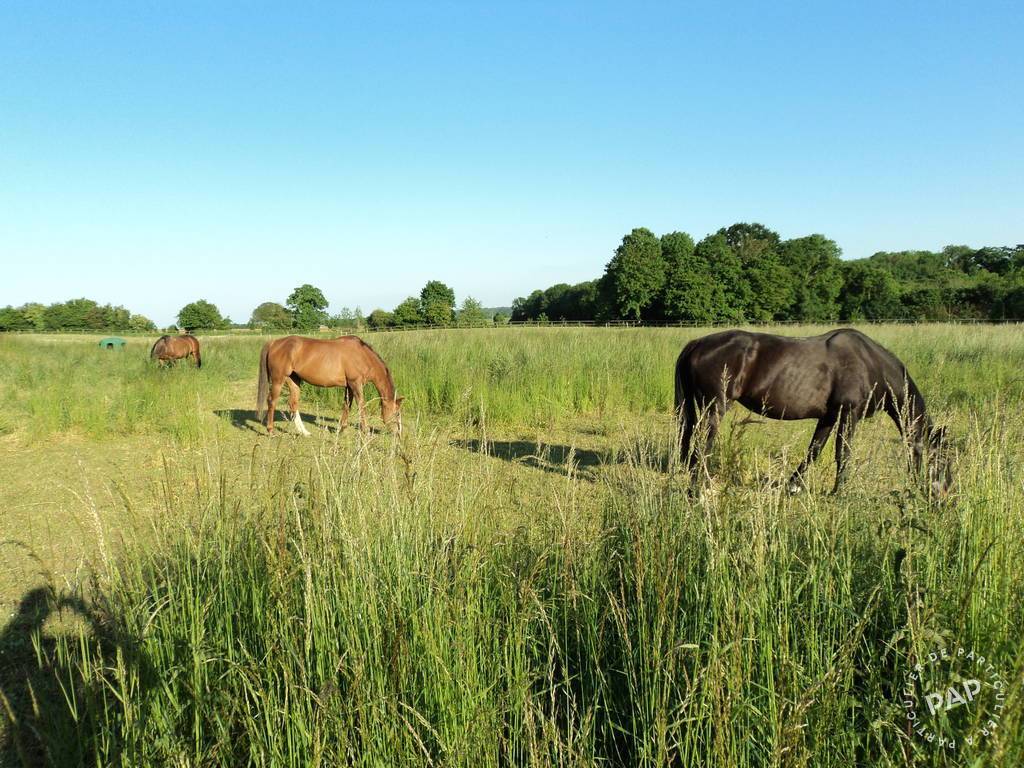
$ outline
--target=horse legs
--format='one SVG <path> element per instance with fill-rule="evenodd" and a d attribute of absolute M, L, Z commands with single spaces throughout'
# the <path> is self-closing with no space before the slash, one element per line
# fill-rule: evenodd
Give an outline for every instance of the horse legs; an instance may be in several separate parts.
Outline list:
<path fill-rule="evenodd" d="M 359 421 L 359 428 L 364 434 L 368 432 L 368 425 L 365 413 L 365 402 L 363 388 L 363 382 L 360 381 L 354 384 L 354 392 L 358 407 Z"/>
<path fill-rule="evenodd" d="M 832 493 L 837 494 L 845 482 L 853 436 L 859 419 L 859 415 L 855 408 L 844 406 L 839 417 L 836 441 L 836 466 L 837 470 L 835 483 Z"/>
<path fill-rule="evenodd" d="M 701 479 L 702 469 L 705 476 L 710 476 L 707 464 L 726 406 L 723 398 L 716 397 L 699 407 L 695 401 L 692 406 L 693 418 L 686 421 L 691 424 L 689 437 L 684 433 L 684 440 L 688 445 L 688 467 L 691 477 L 691 494 L 698 485 Z M 700 416 L 705 419 L 706 432 L 703 450 L 692 448 L 693 430 L 697 428 Z"/>
<path fill-rule="evenodd" d="M 274 430 L 274 421 L 276 404 L 284 384 L 284 378 L 273 373 L 268 396 L 267 407 L 267 421 L 266 423 L 268 434 L 272 434 Z"/>
<path fill-rule="evenodd" d="M 290 377 L 286 379 L 290 389 L 289 398 L 289 409 L 293 423 L 300 434 L 309 437 L 310 433 L 306 428 L 301 418 L 298 408 L 300 389 L 299 385 Z"/>
<path fill-rule="evenodd" d="M 804 489 L 804 475 L 809 466 L 815 462 L 828 439 L 835 425 L 835 418 L 824 417 L 818 421 L 808 448 L 807 455 L 791 476 L 788 485 L 789 493 L 796 494 Z"/>
<path fill-rule="evenodd" d="M 339 432 L 347 428 L 349 419 L 351 405 L 353 397 L 352 388 L 346 384 L 345 389 L 342 410 L 339 425 Z"/>

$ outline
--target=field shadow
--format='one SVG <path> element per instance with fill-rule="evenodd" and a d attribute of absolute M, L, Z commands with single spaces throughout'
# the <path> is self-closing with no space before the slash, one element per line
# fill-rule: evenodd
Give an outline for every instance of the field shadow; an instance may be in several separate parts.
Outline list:
<path fill-rule="evenodd" d="M 142 671 L 148 667 L 135 643 L 125 642 L 97 612 L 78 597 L 58 594 L 50 587 L 36 587 L 24 595 L 12 617 L 0 633 L 0 765 L 75 765 L 94 764 L 92 729 L 97 722 L 96 709 L 108 706 L 101 681 L 83 679 L 80 668 L 58 651 L 58 641 L 42 631 L 48 619 L 70 613 L 84 621 L 91 639 L 87 644 L 97 648 L 104 664 L 109 666 L 118 658 Z M 73 716 L 67 698 L 72 696 L 78 711 Z M 139 674 L 140 684 L 152 676 Z"/>
<path fill-rule="evenodd" d="M 611 453 L 560 445 L 539 444 L 527 441 L 482 441 L 475 439 L 468 440 L 452 440 L 449 445 L 472 452 L 479 453 L 506 461 L 518 463 L 548 472 L 564 475 L 573 473 L 591 480 L 595 480 L 595 468 L 617 461 L 616 457 Z"/>
<path fill-rule="evenodd" d="M 266 430 L 262 420 L 258 419 L 256 411 L 252 409 L 223 409 L 213 411 L 214 415 L 229 422 L 235 428 L 245 431 L 249 431 L 262 435 L 266 435 Z M 335 433 L 339 432 L 339 423 L 338 419 L 327 418 L 300 412 L 300 417 L 303 422 L 313 427 Z M 291 424 L 290 419 L 286 418 L 286 412 L 279 412 L 275 418 L 275 431 Z M 384 433 L 380 428 L 370 425 L 369 432 L 373 434 Z M 358 430 L 355 422 L 350 422 L 347 430 Z"/>

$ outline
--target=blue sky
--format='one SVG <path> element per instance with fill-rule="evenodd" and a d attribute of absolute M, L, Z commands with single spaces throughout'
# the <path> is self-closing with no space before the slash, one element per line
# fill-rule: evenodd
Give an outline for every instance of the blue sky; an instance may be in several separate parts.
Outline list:
<path fill-rule="evenodd" d="M 261 300 L 283 301 L 294 286 L 308 281 L 322 288 L 333 307 L 390 308 L 435 277 L 489 305 L 505 304 L 537 287 L 598 277 L 623 233 L 636 226 L 701 235 L 736 221 L 761 220 L 788 238 L 820 231 L 838 241 L 848 259 L 882 250 L 1024 243 L 1024 3 L 774 3 L 756 4 L 432 3 L 269 6 L 222 4 L 2 4 L 0 20 L 0 305 L 88 296 L 170 323 L 181 305 L 202 296 L 242 322 Z"/>

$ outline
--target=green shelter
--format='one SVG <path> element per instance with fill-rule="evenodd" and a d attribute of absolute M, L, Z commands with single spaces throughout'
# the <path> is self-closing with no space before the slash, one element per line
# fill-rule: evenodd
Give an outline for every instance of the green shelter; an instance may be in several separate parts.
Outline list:
<path fill-rule="evenodd" d="M 118 337 L 107 337 L 99 341 L 98 346 L 106 349 L 123 348 L 126 343 L 125 339 Z"/>

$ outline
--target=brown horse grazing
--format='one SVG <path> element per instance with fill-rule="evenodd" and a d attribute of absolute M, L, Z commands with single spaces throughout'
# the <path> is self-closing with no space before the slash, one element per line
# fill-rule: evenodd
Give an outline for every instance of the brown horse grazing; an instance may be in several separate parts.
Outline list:
<path fill-rule="evenodd" d="M 920 474 L 924 452 L 929 451 L 928 476 L 933 494 L 943 496 L 953 480 L 943 428 L 935 428 L 926 412 L 925 401 L 902 362 L 890 352 L 857 330 L 841 329 L 805 339 L 734 330 L 712 334 L 687 343 L 677 361 L 675 375 L 675 404 L 680 426 L 680 453 L 696 482 L 702 457 L 711 450 L 721 419 L 733 400 L 750 410 L 773 419 L 817 419 L 817 424 L 805 458 L 789 480 L 790 493 L 802 491 L 804 474 L 817 457 L 833 430 L 837 428 L 835 494 L 844 482 L 852 439 L 858 421 L 882 410 L 890 416 L 912 448 L 914 469 Z M 694 431 L 700 419 L 707 432 L 703 452 L 692 447 Z"/>
<path fill-rule="evenodd" d="M 190 334 L 184 334 L 177 336 L 164 335 L 157 340 L 151 349 L 150 358 L 158 360 L 160 365 L 172 364 L 178 360 L 193 356 L 197 368 L 201 368 L 200 345 L 198 339 Z"/>
<path fill-rule="evenodd" d="M 257 413 L 260 420 L 267 411 L 266 425 L 269 433 L 273 433 L 275 407 L 285 381 L 290 386 L 289 409 L 296 428 L 303 435 L 310 435 L 302 422 L 298 409 L 299 385 L 304 381 L 319 387 L 346 387 L 340 424 L 343 430 L 347 425 L 351 403 L 355 398 L 359 410 L 360 428 L 365 432 L 367 428 L 364 406 L 363 388 L 366 382 L 372 382 L 380 393 L 383 422 L 395 432 L 401 433 L 401 417 L 400 408 L 404 398 L 397 397 L 394 382 L 387 366 L 371 346 L 356 336 L 344 336 L 334 339 L 324 340 L 295 336 L 289 336 L 271 341 L 264 345 L 260 356 L 257 404 Z"/>

